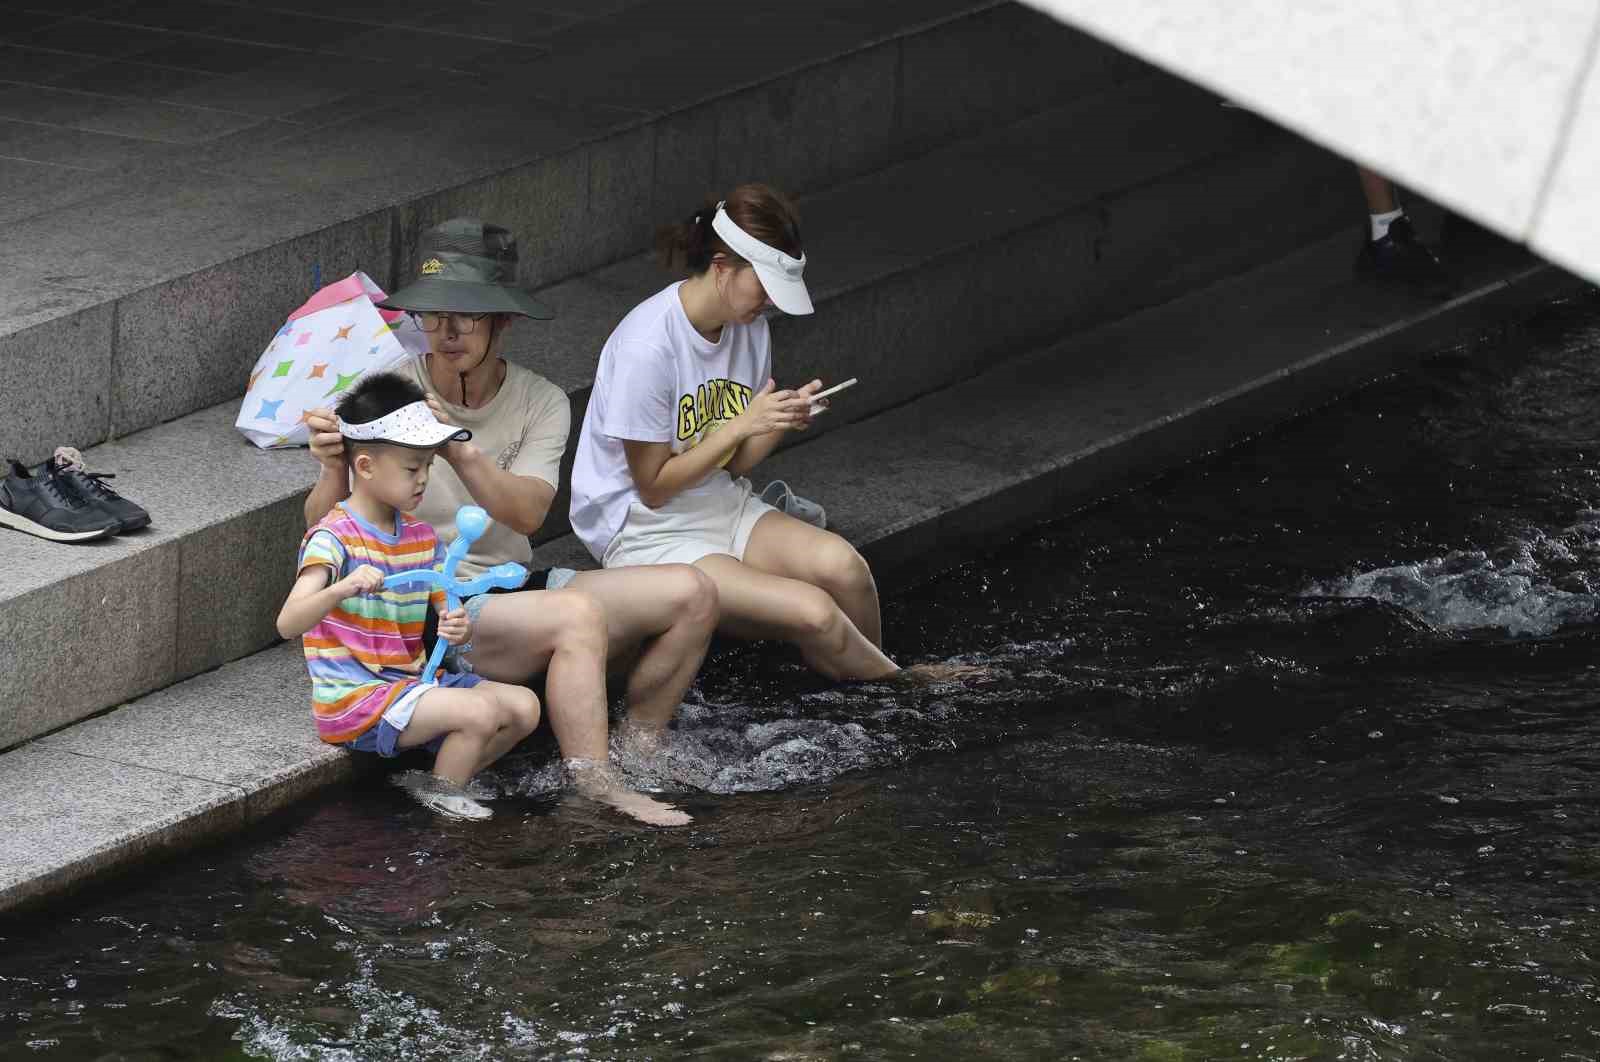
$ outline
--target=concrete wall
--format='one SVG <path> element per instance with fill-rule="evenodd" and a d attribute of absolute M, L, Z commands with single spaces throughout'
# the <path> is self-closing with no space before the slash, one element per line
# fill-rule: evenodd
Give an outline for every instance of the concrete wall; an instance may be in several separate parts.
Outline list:
<path fill-rule="evenodd" d="M 1600 279 L 1600 200 L 1590 194 L 1600 176 L 1600 82 L 1595 75 L 1600 6 L 1589 0 L 1344 0 L 1285 4 L 1274 0 L 1027 0 L 1032 6 L 1263 114 L 1341 154 L 1363 162 L 1593 280 Z"/>

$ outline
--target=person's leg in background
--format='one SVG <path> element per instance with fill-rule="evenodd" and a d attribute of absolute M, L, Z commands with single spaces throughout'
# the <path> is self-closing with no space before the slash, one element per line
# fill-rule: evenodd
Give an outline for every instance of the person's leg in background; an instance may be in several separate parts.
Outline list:
<path fill-rule="evenodd" d="M 1435 254 L 1418 236 L 1411 220 L 1406 214 L 1392 181 L 1377 172 L 1357 166 L 1358 174 L 1368 209 L 1365 239 L 1357 261 L 1357 271 L 1382 285 L 1432 299 L 1445 299 L 1454 293 L 1456 285 Z"/>

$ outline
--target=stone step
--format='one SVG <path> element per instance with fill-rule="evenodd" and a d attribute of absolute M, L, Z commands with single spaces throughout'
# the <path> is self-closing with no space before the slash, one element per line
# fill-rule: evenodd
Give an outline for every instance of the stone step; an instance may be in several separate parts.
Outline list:
<path fill-rule="evenodd" d="M 1507 243 L 1491 239 L 1460 264 L 1464 292 L 1446 304 L 1431 305 L 1354 280 L 1348 238 L 1338 234 L 1174 300 L 1006 360 L 983 373 L 772 457 L 759 468 L 757 486 L 778 478 L 826 507 L 830 527 L 863 549 L 881 583 L 892 586 L 934 573 L 1043 519 L 1139 483 L 1289 419 L 1430 353 L 1469 339 L 1540 304 L 1583 290 L 1587 283 Z M 569 533 L 535 547 L 534 566 L 597 567 Z"/>
<path fill-rule="evenodd" d="M 1011 530 L 1126 486 L 1256 431 L 1529 306 L 1581 287 L 1581 283 L 1502 244 L 1480 252 L 1470 261 L 1465 294 L 1445 305 L 1425 305 L 1361 289 L 1351 282 L 1349 242 L 1337 235 L 1172 301 L 992 367 L 989 371 L 778 454 L 760 469 L 763 477 L 784 478 L 827 507 L 832 525 L 864 549 L 887 590 L 1002 539 Z M 142 861 L 231 832 L 352 771 L 352 759 L 315 741 L 309 717 L 307 683 L 296 645 L 280 645 L 0 754 L 0 816 L 10 827 L 0 838 L 0 910 L 43 899 Z M 537 563 L 584 563 L 580 547 L 569 535 L 539 547 Z M 250 733 L 249 742 L 217 740 L 217 734 Z"/>
<path fill-rule="evenodd" d="M 1166 77 L 1135 80 L 801 200 L 812 248 L 816 316 L 775 322 L 778 371 L 864 380 L 826 419 L 827 431 L 968 375 L 1039 337 L 1125 313 L 1285 251 L 1324 231 L 1357 209 L 1349 166 Z M 0 749 L 264 647 L 276 640 L 272 622 L 291 578 L 302 494 L 315 475 L 305 451 L 258 452 L 231 428 L 237 404 L 229 401 L 95 448 L 87 456 L 95 469 L 117 473 L 116 487 L 155 514 L 151 530 L 106 541 L 67 546 L 9 533 L 3 540 L 13 559 L 0 579 Z M 529 323 L 511 357 L 548 376 L 571 395 L 580 422 L 602 340 L 630 307 L 670 279 L 640 256 L 543 291 L 562 315 L 548 327 Z M 1312 204 L 1238 231 L 1237 219 L 1263 202 L 1297 202 Z M 546 537 L 565 531 L 566 493 L 559 496 Z M 1098 153 L 1094 166 L 1073 165 L 1085 144 Z"/>
<path fill-rule="evenodd" d="M 1141 67 L 1122 55 L 1020 5 L 986 0 L 909 0 L 867 5 L 831 0 L 799 10 L 776 0 L 647 0 L 566 16 L 481 10 L 448 26 L 393 14 L 289 13 L 253 20 L 237 6 L 200 0 L 190 5 L 117 5 L 75 21 L 7 34 L 14 84 L 0 95 L 0 306 L 0 453 L 36 462 L 60 443 L 84 448 L 239 396 L 264 339 L 323 280 L 363 267 L 386 287 L 409 272 L 419 232 L 446 216 L 473 212 L 512 226 L 524 239 L 523 283 L 542 287 L 646 248 L 654 227 L 718 188 L 761 175 L 800 194 L 1110 84 Z M 682 26 L 716 26 L 716 47 Z"/>
<path fill-rule="evenodd" d="M 781 383 L 858 377 L 862 382 L 821 421 L 815 436 L 977 372 L 994 360 L 1057 335 L 1118 317 L 1271 257 L 1360 217 L 1349 164 L 1229 109 L 1181 82 L 1153 73 L 990 133 L 804 198 L 802 205 L 813 293 L 825 307 L 812 317 L 773 317 L 774 362 Z M 537 348 L 520 350 L 516 360 L 562 385 L 574 399 L 573 424 L 581 423 L 598 351 L 617 321 L 645 295 L 670 280 L 646 254 L 546 290 L 560 316 L 534 331 Z M 566 532 L 564 489 L 537 541 Z M 1294 209 L 1257 213 L 1260 203 L 1294 203 Z"/>

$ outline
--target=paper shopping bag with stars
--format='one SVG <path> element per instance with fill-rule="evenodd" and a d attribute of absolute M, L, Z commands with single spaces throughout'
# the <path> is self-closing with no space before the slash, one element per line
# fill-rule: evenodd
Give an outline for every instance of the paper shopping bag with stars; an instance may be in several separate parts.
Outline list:
<path fill-rule="evenodd" d="M 305 416 L 309 409 L 332 407 L 344 391 L 367 373 L 384 370 L 427 350 L 426 337 L 404 312 L 380 310 L 375 304 L 386 295 L 365 273 L 359 271 L 319 291 L 292 314 L 273 337 L 252 369 L 236 425 L 259 448 L 303 446 L 309 442 Z"/>

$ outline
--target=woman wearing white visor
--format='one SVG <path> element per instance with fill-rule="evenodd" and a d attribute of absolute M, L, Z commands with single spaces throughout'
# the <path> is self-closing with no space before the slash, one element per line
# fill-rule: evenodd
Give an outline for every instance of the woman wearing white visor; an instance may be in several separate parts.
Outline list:
<path fill-rule="evenodd" d="M 662 563 L 693 563 L 718 584 L 722 633 L 745 638 L 776 638 L 796 644 L 813 670 L 836 679 L 879 679 L 900 670 L 881 650 L 881 621 L 876 585 L 867 563 L 847 541 L 776 510 L 753 495 L 745 475 L 774 451 L 786 432 L 806 429 L 823 405 L 810 401 L 823 385 L 815 379 L 796 389 L 776 389 L 772 378 L 769 328 L 762 311 L 772 305 L 789 314 L 812 313 L 796 211 L 784 196 L 763 184 L 746 184 L 682 224 L 663 230 L 659 246 L 668 265 L 686 266 L 690 276 L 658 292 L 628 314 L 605 343 L 580 437 L 572 479 L 571 523 L 576 533 L 606 569 Z"/>

